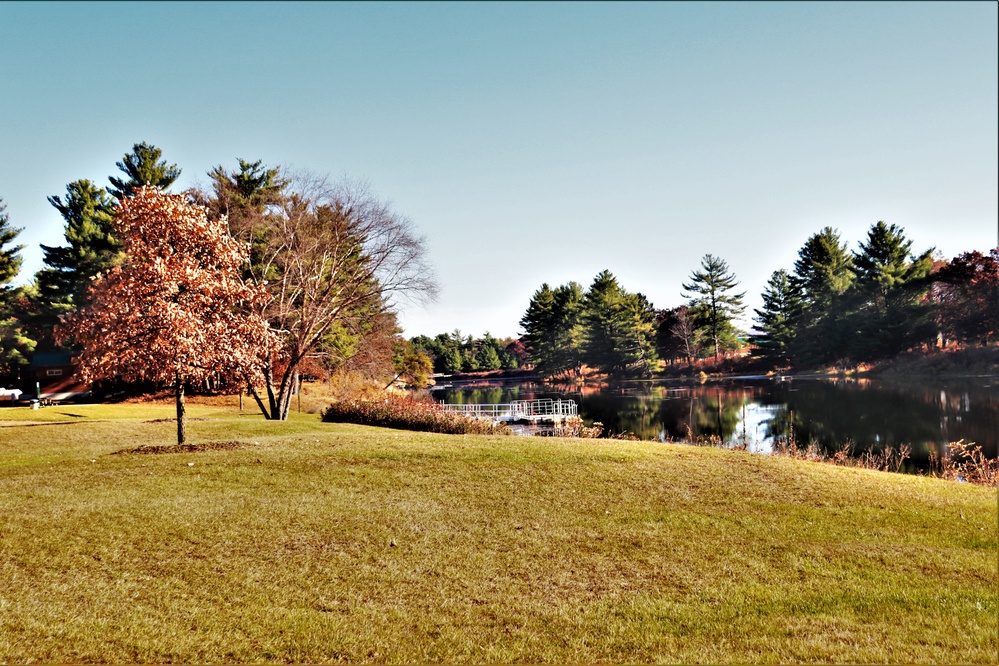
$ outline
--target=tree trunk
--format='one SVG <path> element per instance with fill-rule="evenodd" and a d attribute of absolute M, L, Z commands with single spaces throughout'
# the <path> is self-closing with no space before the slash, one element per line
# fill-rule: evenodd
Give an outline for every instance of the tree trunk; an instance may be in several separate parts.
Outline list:
<path fill-rule="evenodd" d="M 299 380 L 299 373 L 297 369 L 291 373 L 290 377 L 285 377 L 281 385 L 278 404 L 280 410 L 277 418 L 283 421 L 288 419 L 292 397 Z"/>
<path fill-rule="evenodd" d="M 248 391 L 252 396 L 257 404 L 262 414 L 269 420 L 271 419 L 270 413 L 260 397 L 257 391 L 252 385 L 251 383 L 247 382 L 247 387 Z"/>
<path fill-rule="evenodd" d="M 269 419 L 279 419 L 278 412 L 278 402 L 274 394 L 273 375 L 273 370 L 269 363 L 265 369 L 265 382 L 270 408 Z"/>
<path fill-rule="evenodd" d="M 177 429 L 178 445 L 184 445 L 186 437 L 186 420 L 185 422 L 186 411 L 184 387 L 184 381 L 178 372 L 176 379 L 176 401 Z"/>
<path fill-rule="evenodd" d="M 392 386 L 404 373 L 406 371 L 403 371 L 394 376 L 385 386 L 382 390 L 386 390 Z"/>
<path fill-rule="evenodd" d="M 264 369 L 265 383 L 267 395 L 267 403 L 266 405 L 254 387 L 248 384 L 248 390 L 256 401 L 261 411 L 268 420 L 287 420 L 290 410 L 291 400 L 299 379 L 299 373 L 296 366 L 286 370 L 279 385 L 275 388 L 273 370 L 269 366 Z"/>

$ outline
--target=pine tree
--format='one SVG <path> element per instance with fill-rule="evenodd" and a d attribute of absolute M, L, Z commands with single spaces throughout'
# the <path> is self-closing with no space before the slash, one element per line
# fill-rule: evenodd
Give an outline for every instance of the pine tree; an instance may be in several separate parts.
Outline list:
<path fill-rule="evenodd" d="M 932 249 L 926 251 L 917 258 L 913 258 L 910 251 L 913 242 L 905 237 L 904 230 L 894 224 L 888 225 L 884 221 L 879 221 L 870 228 L 866 242 L 861 244 L 859 253 L 854 254 L 854 263 L 857 273 L 856 287 L 874 302 L 875 307 L 882 309 L 888 307 L 891 296 L 897 294 L 896 290 L 913 281 L 927 276 L 932 262 L 931 257 Z"/>
<path fill-rule="evenodd" d="M 239 167 L 238 171 L 227 171 L 221 164 L 215 167 L 208 173 L 212 183 L 212 200 L 209 212 L 227 215 L 230 220 L 248 212 L 258 212 L 267 206 L 281 201 L 284 192 L 289 182 L 281 176 L 279 168 L 266 168 L 260 160 L 249 162 L 241 158 L 237 160 Z"/>
<path fill-rule="evenodd" d="M 846 243 L 840 241 L 839 233 L 830 226 L 811 236 L 800 250 L 794 266 L 793 285 L 800 292 L 801 310 L 790 346 L 792 356 L 797 363 L 816 364 L 842 359 L 847 356 L 852 333 L 848 315 L 849 308 L 845 294 L 852 286 L 856 276 L 852 255 L 848 252 Z"/>
<path fill-rule="evenodd" d="M 932 263 L 932 248 L 915 258 L 911 253 L 912 241 L 907 239 L 902 228 L 879 221 L 870 227 L 866 241 L 860 244 L 860 250 L 853 258 L 857 271 L 851 317 L 855 333 L 850 349 L 853 360 L 865 361 L 895 354 L 920 343 L 929 341 L 935 334 L 928 307 L 922 303 L 929 287 L 928 280 Z"/>
<path fill-rule="evenodd" d="M 794 264 L 794 277 L 807 307 L 827 308 L 839 296 L 848 290 L 854 281 L 855 275 L 853 260 L 847 249 L 846 243 L 841 242 L 838 232 L 830 227 L 826 227 L 818 233 L 811 236 L 799 252 L 799 257 Z"/>
<path fill-rule="evenodd" d="M 701 261 L 701 270 L 695 270 L 691 275 L 690 282 L 682 285 L 690 309 L 698 327 L 704 330 L 711 343 L 711 348 L 717 361 L 722 351 L 732 349 L 738 344 L 733 320 L 745 311 L 743 300 L 746 292 L 735 294 L 729 293 L 739 284 L 724 260 L 707 253 Z"/>
<path fill-rule="evenodd" d="M 65 198 L 51 195 L 48 200 L 64 219 L 64 237 L 67 245 L 54 247 L 42 244 L 44 266 L 35 276 L 35 291 L 32 307 L 33 311 L 29 324 L 31 333 L 43 348 L 55 347 L 52 331 L 60 316 L 74 307 L 87 304 L 87 291 L 93 278 L 101 273 L 106 273 L 120 258 L 121 245 L 114 234 L 112 223 L 114 212 L 113 202 L 103 188 L 97 187 L 88 180 L 83 179 L 67 184 Z"/>
<path fill-rule="evenodd" d="M 464 360 L 461 348 L 448 334 L 441 334 L 436 337 L 441 351 L 438 360 L 440 364 L 440 371 L 448 376 L 462 372 Z"/>
<path fill-rule="evenodd" d="M 24 245 L 11 245 L 22 230 L 11 225 L 6 210 L 6 206 L 0 197 L 0 377 L 16 374 L 16 368 L 27 365 L 31 352 L 35 349 L 36 343 L 27 333 L 23 322 L 24 312 L 21 302 L 25 300 L 23 288 L 12 287 L 11 283 L 19 272 L 22 260 L 19 252 L 24 249 Z"/>
<path fill-rule="evenodd" d="M 499 340 L 494 337 L 487 331 L 481 339 L 476 342 L 476 356 L 477 364 L 480 370 L 495 370 L 503 367 L 502 355 L 504 350 Z"/>
<path fill-rule="evenodd" d="M 133 145 L 133 152 L 126 154 L 121 162 L 117 162 L 116 167 L 129 178 L 108 177 L 111 184 L 110 194 L 116 199 L 120 200 L 132 196 L 137 188 L 144 186 L 154 186 L 166 191 L 180 175 L 181 171 L 176 165 L 167 165 L 166 161 L 161 159 L 162 155 L 162 150 L 152 145 L 143 142 Z"/>
<path fill-rule="evenodd" d="M 65 200 L 58 196 L 48 196 L 49 203 L 58 211 L 65 221 L 64 236 L 68 246 L 53 247 L 42 245 L 45 267 L 37 276 L 41 297 L 53 303 L 64 303 L 71 306 L 82 303 L 91 279 L 99 273 L 104 272 L 116 262 L 122 246 L 114 234 L 112 223 L 114 212 L 113 203 L 103 188 L 98 188 L 86 179 L 67 184 Z"/>
<path fill-rule="evenodd" d="M 167 189 L 181 173 L 175 164 L 169 166 L 161 158 L 162 150 L 144 142 L 133 146 L 133 152 L 126 154 L 117 166 L 128 178 L 110 177 L 112 199 L 108 192 L 83 178 L 67 185 L 65 200 L 58 196 L 47 197 L 50 204 L 57 209 L 65 221 L 64 234 L 67 246 L 51 247 L 42 244 L 44 267 L 36 276 L 37 292 L 31 326 L 35 334 L 46 347 L 54 345 L 51 334 L 58 317 L 74 307 L 85 305 L 88 287 L 95 276 L 106 272 L 120 260 L 121 244 L 115 234 L 112 222 L 115 212 L 115 201 L 131 196 L 137 187 L 152 186 Z"/>
<path fill-rule="evenodd" d="M 790 274 L 783 268 L 772 274 L 762 294 L 763 310 L 754 310 L 756 317 L 755 321 L 762 334 L 753 338 L 756 349 L 755 355 L 780 363 L 785 363 L 790 360 L 790 350 L 797 333 L 797 325 L 802 307 L 800 294 Z"/>
<path fill-rule="evenodd" d="M 19 273 L 22 260 L 19 252 L 24 249 L 24 245 L 18 245 L 5 248 L 5 246 L 13 242 L 23 229 L 13 227 L 9 222 L 9 218 L 6 212 L 6 205 L 0 197 L 0 307 L 4 306 L 6 300 L 13 291 L 13 288 L 9 286 L 11 282 Z"/>
<path fill-rule="evenodd" d="M 648 375 L 658 359 L 655 348 L 655 310 L 643 295 L 631 293 L 624 289 L 609 271 L 605 270 L 596 276 L 585 297 L 582 318 L 584 334 L 583 359 L 586 364 L 610 375 L 635 374 Z"/>
<path fill-rule="evenodd" d="M 621 321 L 622 334 L 617 343 L 619 351 L 625 356 L 625 366 L 629 373 L 648 377 L 656 367 L 659 358 L 656 346 L 656 310 L 650 301 L 641 293 L 627 293 L 618 308 L 618 316 Z"/>
<path fill-rule="evenodd" d="M 219 164 L 209 174 L 211 181 L 212 193 L 203 195 L 210 214 L 215 217 L 227 216 L 230 231 L 234 237 L 251 244 L 251 267 L 249 277 L 261 277 L 260 260 L 265 251 L 268 223 L 266 219 L 270 207 L 281 204 L 285 199 L 289 181 L 281 176 L 279 168 L 266 168 L 260 160 L 253 162 L 238 159 L 239 171 L 228 171 Z"/>
<path fill-rule="evenodd" d="M 500 357 L 496 347 L 489 344 L 483 343 L 476 352 L 476 362 L 480 370 L 495 370 L 500 369 L 502 365 Z"/>
<path fill-rule="evenodd" d="M 623 334 L 617 311 L 626 294 L 610 271 L 604 270 L 596 276 L 585 296 L 583 322 L 585 332 L 584 363 L 603 372 L 614 374 L 623 371 L 626 361 L 617 347 L 617 341 Z"/>
<path fill-rule="evenodd" d="M 532 297 L 527 311 L 519 322 L 524 332 L 523 340 L 528 352 L 530 361 L 538 372 L 545 376 L 556 376 L 566 374 L 579 374 L 581 370 L 582 338 L 581 316 L 583 305 L 582 287 L 577 282 L 570 282 L 553 290 L 546 282 Z"/>

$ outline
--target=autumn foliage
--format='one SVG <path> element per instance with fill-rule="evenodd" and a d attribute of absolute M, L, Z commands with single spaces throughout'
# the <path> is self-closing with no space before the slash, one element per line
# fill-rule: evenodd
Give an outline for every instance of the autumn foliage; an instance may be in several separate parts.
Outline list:
<path fill-rule="evenodd" d="M 225 219 L 209 219 L 203 208 L 189 204 L 183 195 L 166 194 L 153 187 L 144 187 L 119 203 L 113 223 L 124 250 L 124 262 L 94 279 L 89 291 L 90 305 L 63 316 L 56 335 L 83 348 L 81 374 L 88 380 L 117 377 L 127 381 L 147 381 L 172 384 L 182 389 L 184 382 L 212 379 L 221 383 L 259 380 L 261 366 L 274 341 L 265 320 L 252 313 L 263 297 L 261 288 L 243 283 L 239 269 L 247 260 L 248 248 L 231 237 Z"/>

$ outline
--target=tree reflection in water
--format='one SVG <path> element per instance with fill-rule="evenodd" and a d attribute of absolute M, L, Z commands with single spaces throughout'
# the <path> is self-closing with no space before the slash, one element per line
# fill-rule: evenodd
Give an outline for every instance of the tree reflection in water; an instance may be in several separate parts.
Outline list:
<path fill-rule="evenodd" d="M 931 451 L 942 454 L 946 443 L 960 439 L 977 442 L 989 457 L 996 457 L 999 434 L 999 382 L 915 383 L 900 384 L 862 380 L 791 379 L 785 380 L 758 378 L 704 383 L 652 382 L 617 382 L 575 390 L 561 390 L 535 382 L 486 383 L 434 391 L 433 398 L 451 403 L 500 403 L 541 398 L 569 398 L 577 401 L 585 423 L 602 422 L 608 434 L 631 433 L 645 440 L 717 439 L 729 447 L 744 444 L 751 451 L 768 452 L 775 443 L 792 437 L 799 446 L 814 443 L 830 454 L 849 444 L 856 454 L 907 444 L 912 448 L 910 464 L 916 469 L 926 469 Z"/>

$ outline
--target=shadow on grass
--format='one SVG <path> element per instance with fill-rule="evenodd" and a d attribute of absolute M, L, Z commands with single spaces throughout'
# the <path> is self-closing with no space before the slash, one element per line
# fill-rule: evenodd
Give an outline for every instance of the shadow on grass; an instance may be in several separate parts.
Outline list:
<path fill-rule="evenodd" d="M 8 424 L 0 423 L 0 428 L 26 427 L 49 426 L 76 425 L 82 423 L 78 421 L 64 421 L 60 422 L 39 422 L 35 423 L 13 422 Z"/>

